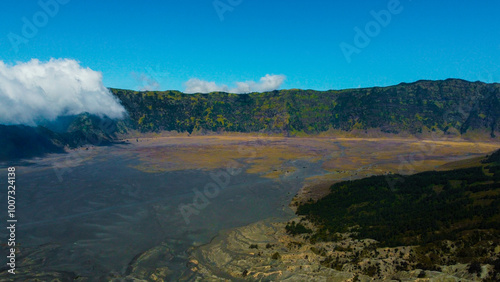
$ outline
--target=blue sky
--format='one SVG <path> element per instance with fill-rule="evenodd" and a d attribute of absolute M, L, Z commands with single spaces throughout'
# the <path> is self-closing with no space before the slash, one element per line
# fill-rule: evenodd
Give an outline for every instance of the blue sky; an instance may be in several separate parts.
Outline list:
<path fill-rule="evenodd" d="M 78 60 L 82 66 L 102 72 L 105 86 L 137 90 L 156 82 L 161 90 L 173 89 L 184 90 L 186 82 L 193 78 L 233 86 L 236 81 L 257 81 L 266 74 L 285 75 L 286 79 L 280 89 L 298 88 L 323 90 L 390 85 L 424 79 L 460 78 L 473 81 L 500 82 L 500 2 L 495 0 L 475 2 L 466 0 L 445 1 L 409 0 L 359 1 L 324 1 L 202 0 L 143 1 L 45 0 L 40 2 L 58 3 L 58 10 L 49 15 L 37 1 L 17 0 L 3 0 L 1 4 L 0 31 L 0 59 L 6 63 L 26 62 L 33 58 L 45 61 L 51 58 L 68 58 Z M 372 28 L 368 44 L 355 44 L 356 27 L 365 32 L 367 25 Z M 392 18 L 381 26 L 372 15 L 383 10 L 388 11 Z M 339 46 L 343 43 L 358 49 L 348 60 Z M 35 25 L 36 31 L 23 32 L 24 18 Z M 221 9 L 229 9 L 224 12 L 215 8 L 214 3 Z"/>

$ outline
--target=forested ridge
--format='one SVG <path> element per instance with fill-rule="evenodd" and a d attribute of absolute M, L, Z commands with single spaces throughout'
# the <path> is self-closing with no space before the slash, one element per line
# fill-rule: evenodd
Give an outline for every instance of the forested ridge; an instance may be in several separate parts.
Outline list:
<path fill-rule="evenodd" d="M 429 171 L 407 176 L 397 175 L 375 176 L 358 180 L 337 183 L 331 186 L 329 194 L 320 200 L 303 204 L 298 207 L 296 214 L 304 216 L 318 227 L 318 232 L 311 237 L 315 240 L 330 240 L 328 234 L 347 231 L 354 227 L 358 238 L 372 238 L 387 246 L 410 245 L 419 245 L 441 240 L 456 240 L 462 232 L 473 230 L 489 230 L 497 237 L 500 233 L 500 150 L 483 160 L 481 166 L 445 171 Z M 299 229 L 295 226 L 289 232 L 301 233 L 305 233 L 303 229 Z"/>
<path fill-rule="evenodd" d="M 150 91 L 142 92 L 118 89 L 111 89 L 112 93 L 118 97 L 127 110 L 130 116 L 128 127 L 144 132 L 171 130 L 182 132 L 190 132 L 202 130 L 217 132 L 223 131 L 238 132 L 271 132 L 289 135 L 312 134 L 332 129 L 345 131 L 377 129 L 387 133 L 405 133 L 416 134 L 439 130 L 445 133 L 459 135 L 475 129 L 486 131 L 493 137 L 500 128 L 500 85 L 452 79 L 441 81 L 420 81 L 408 84 L 404 83 L 395 86 L 340 90 L 322 91 L 291 89 L 263 93 L 233 94 L 218 92 L 206 94 L 186 94 L 176 91 Z"/>
<path fill-rule="evenodd" d="M 328 195 L 316 201 L 311 200 L 298 204 L 296 213 L 301 217 L 286 224 L 286 232 L 296 240 L 310 245 L 312 250 L 320 255 L 320 265 L 338 270 L 353 269 L 365 275 L 378 278 L 389 275 L 395 275 L 399 272 L 420 271 L 419 278 L 427 277 L 430 273 L 422 270 L 469 279 L 481 279 L 481 281 L 500 281 L 500 149 L 480 160 L 476 158 L 467 161 L 470 166 L 463 169 L 463 162 L 451 163 L 447 167 L 457 166 L 462 168 L 445 171 L 430 171 L 409 175 L 390 175 L 374 176 L 358 180 L 341 182 L 333 184 Z"/>
<path fill-rule="evenodd" d="M 89 145 L 103 145 L 112 143 L 116 138 L 116 134 L 141 133 L 172 131 L 193 134 L 209 134 L 227 132 L 253 132 L 277 134 L 285 136 L 305 136 L 328 132 L 332 135 L 347 133 L 365 134 L 364 133 L 425 135 L 433 132 L 454 137 L 478 132 L 480 138 L 495 138 L 500 129 L 500 83 L 491 84 L 452 79 L 441 81 L 418 81 L 414 83 L 402 83 L 396 86 L 324 91 L 292 89 L 261 93 L 235 94 L 217 92 L 206 94 L 187 94 L 177 91 L 138 91 L 118 89 L 110 89 L 127 111 L 127 117 L 121 120 L 112 120 L 84 113 L 77 116 L 61 117 L 56 121 L 35 127 L 0 125 L 0 146 L 6 149 L 0 153 L 0 160 L 27 158 L 53 152 L 60 152 L 66 146 L 71 148 Z M 23 140 L 30 140 L 39 145 L 29 147 Z"/>

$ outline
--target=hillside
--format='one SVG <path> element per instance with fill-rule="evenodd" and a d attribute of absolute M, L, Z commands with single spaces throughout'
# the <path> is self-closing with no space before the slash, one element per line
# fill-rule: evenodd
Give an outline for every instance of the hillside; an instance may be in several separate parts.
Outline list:
<path fill-rule="evenodd" d="M 494 280 L 500 277 L 500 219 L 500 150 L 483 159 L 479 165 L 446 171 L 430 171 L 407 176 L 395 175 L 375 176 L 358 180 L 337 183 L 331 186 L 329 194 L 321 199 L 298 205 L 297 214 L 303 217 L 299 222 L 292 221 L 285 227 L 288 233 L 306 240 L 311 244 L 319 242 L 344 242 L 342 238 L 346 236 L 353 242 L 375 240 L 375 247 L 394 252 L 394 256 L 386 256 L 397 258 L 396 254 L 401 250 L 401 246 L 411 246 L 413 254 L 396 263 L 402 269 L 412 269 L 439 270 L 448 266 L 460 264 L 467 264 L 470 273 L 481 273 L 481 265 L 489 265 L 489 277 Z M 349 260 L 345 262 L 355 265 L 364 259 L 384 258 L 373 248 L 364 249 L 356 254 L 349 246 L 342 243 L 342 247 L 337 249 L 348 253 Z M 334 268 L 342 268 L 343 262 L 326 255 L 322 264 Z M 400 258 L 409 254 L 401 254 Z M 332 252 L 332 256 L 339 253 Z"/>
<path fill-rule="evenodd" d="M 271 219 L 220 233 L 210 243 L 193 249 L 190 255 L 189 267 L 200 280 L 219 279 L 260 281 L 264 280 L 303 281 L 500 281 L 500 227 L 498 217 L 500 213 L 500 150 L 486 156 L 457 160 L 436 168 L 440 171 L 428 171 L 406 176 L 388 174 L 349 181 L 338 182 L 330 187 L 330 194 L 316 201 L 295 196 L 290 207 L 298 207 L 296 217 L 284 222 L 277 222 Z"/>
<path fill-rule="evenodd" d="M 490 84 L 453 79 L 443 81 L 420 81 L 408 84 L 404 83 L 395 86 L 331 91 L 297 90 L 278 90 L 264 93 L 234 94 L 218 92 L 207 94 L 186 94 L 176 91 L 151 91 L 141 92 L 129 90 L 109 89 L 121 102 L 129 114 L 125 120 L 113 121 L 86 114 L 73 117 L 63 117 L 58 121 L 36 128 L 21 126 L 1 126 L 0 145 L 4 149 L 0 155 L 0 161 L 37 156 L 53 152 L 61 152 L 64 147 L 77 147 L 87 145 L 104 145 L 112 143 L 115 138 L 115 133 L 176 131 L 200 134 L 218 132 L 262 132 L 280 134 L 287 136 L 302 136 L 329 131 L 333 134 L 346 132 L 363 134 L 369 130 L 382 134 L 428 135 L 433 132 L 454 137 L 477 131 L 482 138 L 494 138 L 500 130 L 500 84 Z M 28 149 L 22 140 L 28 140 L 31 145 Z"/>
<path fill-rule="evenodd" d="M 388 246 L 421 244 L 443 239 L 453 239 L 460 231 L 474 229 L 494 229 L 500 231 L 500 222 L 497 217 L 500 212 L 500 166 L 492 164 L 448 171 L 426 172 L 408 176 L 376 176 L 354 181 L 337 183 L 330 188 L 330 194 L 317 202 L 304 204 L 298 207 L 297 214 L 304 215 L 315 223 L 320 224 L 326 233 L 345 232 L 349 227 L 359 226 L 357 237 L 372 238 Z M 321 240 L 323 234 L 317 233 L 314 238 Z M 396 183 L 394 187 L 389 186 L 391 182 Z"/>
<path fill-rule="evenodd" d="M 69 122 L 64 122 L 58 121 L 42 126 L 33 127 L 21 125 L 0 125 L 0 146 L 2 149 L 0 152 L 0 161 L 8 161 L 41 156 L 48 153 L 63 153 L 65 148 L 75 148 L 89 145 L 100 146 L 112 144 L 115 140 L 115 133 L 119 130 L 117 126 L 122 123 L 105 118 L 101 118 L 87 114 L 82 114 L 77 116 L 69 117 Z"/>
<path fill-rule="evenodd" d="M 186 131 L 212 131 L 253 132 L 260 131 L 282 133 L 287 135 L 310 134 L 326 131 L 330 129 L 346 131 L 377 129 L 387 133 L 403 133 L 418 134 L 434 131 L 441 131 L 448 134 L 459 135 L 472 130 L 487 131 L 493 138 L 500 129 L 500 84 L 489 84 L 453 79 L 442 81 L 420 81 L 409 84 L 403 83 L 395 86 L 331 91 L 296 90 L 278 90 L 266 93 L 232 94 L 217 92 L 206 94 L 185 94 L 175 91 L 158 91 L 140 92 L 127 90 L 111 89 L 113 94 L 117 96 L 130 114 L 129 127 L 143 132 L 167 130 Z"/>

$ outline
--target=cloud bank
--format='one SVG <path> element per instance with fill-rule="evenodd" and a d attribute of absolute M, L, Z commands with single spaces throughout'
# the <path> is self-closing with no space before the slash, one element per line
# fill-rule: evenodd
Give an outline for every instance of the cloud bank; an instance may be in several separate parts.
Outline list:
<path fill-rule="evenodd" d="M 107 88 L 103 85 L 101 73 L 90 69 L 81 67 L 77 61 L 69 59 L 52 59 L 48 62 L 44 62 L 34 59 L 28 62 L 9 66 L 0 60 L 0 124 L 16 125 L 15 124 L 35 125 L 43 121 L 54 121 L 58 116 L 75 115 L 86 112 L 111 118 L 121 118 L 127 113 L 117 98 L 113 96 Z"/>
<path fill-rule="evenodd" d="M 286 76 L 282 75 L 272 75 L 266 74 L 266 76 L 260 78 L 259 82 L 252 81 L 238 82 L 235 83 L 236 87 L 232 88 L 226 85 L 218 85 L 214 82 L 205 81 L 195 78 L 188 80 L 185 84 L 186 87 L 184 93 L 206 93 L 218 91 L 223 92 L 236 93 L 238 94 L 254 92 L 262 92 L 271 91 L 279 88 L 286 78 Z"/>

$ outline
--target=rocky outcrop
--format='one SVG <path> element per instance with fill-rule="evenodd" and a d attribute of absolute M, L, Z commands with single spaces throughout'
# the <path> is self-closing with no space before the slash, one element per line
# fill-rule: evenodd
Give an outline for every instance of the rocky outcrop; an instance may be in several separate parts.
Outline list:
<path fill-rule="evenodd" d="M 405 281 L 479 281 L 486 277 L 489 270 L 487 265 L 480 274 L 470 274 L 468 264 L 458 264 L 442 267 L 440 271 L 433 271 L 418 269 L 411 265 L 412 256 L 415 256 L 416 248 L 411 246 L 388 248 L 378 248 L 375 240 L 368 239 L 360 240 L 353 239 L 347 234 L 340 234 L 337 242 L 320 242 L 312 244 L 302 236 L 290 236 L 285 231 L 286 223 L 269 221 L 259 222 L 246 226 L 223 232 L 213 239 L 209 244 L 194 248 L 191 252 L 191 258 L 188 266 L 198 281 L 378 281 L 382 280 Z"/>

